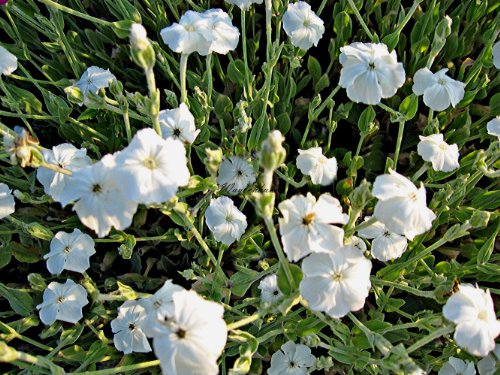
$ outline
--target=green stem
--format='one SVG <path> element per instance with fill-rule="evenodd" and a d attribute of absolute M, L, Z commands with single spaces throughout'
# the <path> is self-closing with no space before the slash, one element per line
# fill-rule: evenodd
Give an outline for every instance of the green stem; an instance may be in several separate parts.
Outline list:
<path fill-rule="evenodd" d="M 425 162 L 424 163 L 415 173 L 411 178 L 412 183 L 413 182 L 416 182 L 418 179 L 420 177 L 428 170 L 429 166 L 429 164 Z"/>
<path fill-rule="evenodd" d="M 121 366 L 109 369 L 100 370 L 94 371 L 79 372 L 78 375 L 110 375 L 137 370 L 153 367 L 160 366 L 160 360 L 152 360 L 154 361 L 149 361 L 131 365 Z M 74 375 L 78 373 L 68 373 L 68 375 Z"/>
<path fill-rule="evenodd" d="M 19 333 L 13 329 L 13 328 L 6 324 L 0 321 L 0 327 L 6 332 L 10 335 L 25 342 L 30 344 L 43 350 L 50 351 L 54 349 L 50 347 L 33 340 Z"/>
<path fill-rule="evenodd" d="M 157 134 L 161 136 L 162 133 L 159 121 L 159 113 L 160 97 L 159 91 L 156 86 L 155 78 L 153 68 L 146 68 L 145 72 L 149 94 L 150 98 L 153 103 L 150 109 L 150 115 L 152 122 L 153 127 Z"/>
<path fill-rule="evenodd" d="M 185 103 L 187 106 L 187 100 L 188 102 L 187 95 L 186 79 L 187 69 L 187 63 L 189 54 L 183 54 L 185 53 L 181 54 L 180 63 L 180 74 L 181 96 L 181 103 Z"/>
<path fill-rule="evenodd" d="M 290 177 L 277 170 L 273 171 L 282 179 L 288 183 L 296 188 L 298 188 L 302 187 L 307 183 L 308 179 L 304 177 L 300 182 L 297 182 Z"/>
<path fill-rule="evenodd" d="M 246 27 L 246 12 L 242 10 L 241 13 L 241 17 L 242 47 L 243 51 L 244 69 L 245 77 L 244 90 L 244 94 L 247 101 L 252 101 L 252 88 L 250 78 L 250 72 L 248 62 L 247 50 Z"/>
<path fill-rule="evenodd" d="M 39 167 L 48 169 L 55 172 L 59 173 L 69 176 L 73 175 L 71 171 L 58 166 L 58 165 L 47 163 L 44 160 L 39 166 Z"/>
<path fill-rule="evenodd" d="M 267 229 L 270 235 L 272 243 L 277 253 L 279 261 L 284 271 L 289 284 L 289 285 L 293 285 L 293 277 L 290 269 L 288 260 L 285 255 L 280 242 L 277 235 L 274 223 L 271 217 L 265 217 L 264 220 Z"/>
<path fill-rule="evenodd" d="M 377 219 L 375 217 L 371 217 L 371 218 L 361 223 L 353 228 L 352 233 L 355 233 L 370 226 L 376 222 L 377 222 Z"/>
<path fill-rule="evenodd" d="M 418 6 L 423 0 L 415 0 L 412 6 L 408 12 L 407 13 L 404 19 L 400 25 L 397 28 L 395 32 L 398 34 L 400 34 L 402 30 L 409 21 L 413 15 L 413 14 L 416 10 Z"/>
<path fill-rule="evenodd" d="M 416 350 L 440 337 L 448 334 L 454 331 L 455 329 L 454 325 L 448 325 L 433 332 L 421 339 L 416 342 L 408 348 L 407 348 L 405 353 L 410 354 Z"/>
<path fill-rule="evenodd" d="M 39 2 L 72 15 L 99 24 L 111 27 L 113 23 L 99 18 L 93 17 L 89 15 L 75 10 L 57 3 L 51 0 L 38 0 Z"/>
<path fill-rule="evenodd" d="M 374 275 L 371 279 L 372 284 L 394 287 L 395 288 L 409 293 L 420 297 L 432 299 L 437 300 L 436 296 L 435 296 L 434 292 L 430 291 L 422 291 L 412 287 L 399 283 L 385 280 L 377 278 Z"/>
<path fill-rule="evenodd" d="M 260 315 L 257 313 L 227 325 L 227 329 L 228 331 L 232 331 L 251 323 L 259 319 Z"/>
<path fill-rule="evenodd" d="M 272 45 L 272 26 L 271 22 L 272 18 L 272 1 L 270 0 L 265 0 L 265 4 L 266 24 L 266 60 L 269 64 L 270 60 Z"/>
<path fill-rule="evenodd" d="M 399 123 L 397 139 L 396 147 L 394 157 L 394 171 L 396 171 L 398 162 L 401 145 L 404 131 L 404 127 L 405 123 L 404 121 L 400 121 Z"/>
<path fill-rule="evenodd" d="M 320 16 L 323 10 L 326 5 L 326 3 L 329 1 L 327 0 L 322 0 L 322 1 L 319 8 L 318 7 L 317 13 L 316 11 L 317 16 Z"/>
<path fill-rule="evenodd" d="M 212 53 L 208 53 L 206 61 L 207 77 L 207 102 L 210 107 L 212 104 L 213 81 L 212 68 Z"/>
<path fill-rule="evenodd" d="M 369 37 L 372 42 L 375 42 L 375 38 L 374 36 L 368 28 L 365 22 L 362 17 L 353 1 L 354 0 L 347 0 L 349 4 L 350 8 L 351 8 L 362 27 L 366 33 Z"/>

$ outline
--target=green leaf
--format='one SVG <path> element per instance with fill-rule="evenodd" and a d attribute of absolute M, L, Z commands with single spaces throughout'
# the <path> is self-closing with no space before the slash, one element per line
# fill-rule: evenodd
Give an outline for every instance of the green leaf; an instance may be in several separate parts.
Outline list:
<path fill-rule="evenodd" d="M 231 290 L 232 294 L 236 295 L 236 296 L 240 297 L 244 296 L 250 287 L 251 287 L 252 283 L 256 281 L 256 277 L 259 273 L 250 269 L 245 268 L 235 273 L 231 276 L 230 281 L 232 285 Z"/>
<path fill-rule="evenodd" d="M 388 46 L 389 51 L 392 51 L 397 45 L 399 41 L 399 34 L 397 31 L 386 36 L 382 39 L 382 42 Z"/>
<path fill-rule="evenodd" d="M 361 132 L 366 134 L 370 133 L 372 128 L 373 128 L 373 123 L 375 119 L 376 114 L 372 106 L 368 106 L 361 114 L 359 119 L 358 122 L 358 128 L 359 128 Z"/>
<path fill-rule="evenodd" d="M 418 97 L 414 94 L 409 95 L 411 96 L 406 97 L 400 105 L 399 108 L 399 112 L 400 112 L 405 115 L 406 119 L 410 120 L 415 117 L 416 114 L 418 109 Z"/>
<path fill-rule="evenodd" d="M 322 74 L 321 66 L 318 60 L 312 56 L 311 55 L 308 57 L 307 66 L 310 75 L 312 76 L 313 80 L 314 83 L 318 82 Z"/>
<path fill-rule="evenodd" d="M 33 309 L 33 299 L 29 293 L 12 288 L 8 287 L 2 283 L 0 283 L 0 295 L 8 300 L 9 304 L 14 311 L 18 314 L 23 316 L 27 316 L 31 314 Z"/>
<path fill-rule="evenodd" d="M 242 84 L 245 80 L 245 73 L 244 75 L 245 68 L 244 63 L 243 61 L 238 59 L 231 62 L 229 64 L 227 68 L 227 77 L 234 83 L 241 86 Z"/>
<path fill-rule="evenodd" d="M 72 344 L 76 342 L 81 335 L 85 326 L 86 325 L 80 324 L 76 324 L 76 325 L 68 329 L 63 331 L 60 337 L 59 345 L 63 346 L 67 346 Z"/>
<path fill-rule="evenodd" d="M 298 289 L 301 281 L 303 277 L 302 269 L 297 265 L 293 264 L 288 264 L 292 275 L 292 280 L 288 281 L 286 274 L 282 265 L 281 264 L 277 274 L 278 280 L 278 286 L 284 295 L 291 295 L 295 293 Z"/>

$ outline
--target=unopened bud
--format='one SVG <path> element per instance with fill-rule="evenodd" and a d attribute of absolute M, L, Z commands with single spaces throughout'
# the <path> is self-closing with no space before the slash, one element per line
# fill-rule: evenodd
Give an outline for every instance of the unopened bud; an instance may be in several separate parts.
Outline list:
<path fill-rule="evenodd" d="M 65 94 L 66 93 L 68 101 L 74 104 L 82 105 L 84 101 L 84 96 L 80 89 L 74 86 L 69 86 L 64 89 Z"/>
<path fill-rule="evenodd" d="M 40 224 L 35 222 L 36 223 L 31 223 L 26 225 L 25 229 L 27 233 L 31 235 L 33 237 L 44 240 L 49 241 L 53 238 L 53 234 L 51 230 L 45 227 Z"/>
<path fill-rule="evenodd" d="M 151 43 L 147 37 L 147 33 L 144 27 L 140 24 L 135 23 L 131 26 L 130 31 L 129 39 L 132 46 L 134 48 L 141 51 L 145 50 Z"/>
<path fill-rule="evenodd" d="M 269 171 L 273 171 L 277 169 L 285 160 L 286 156 L 286 151 L 282 144 L 285 139 L 279 130 L 275 130 L 270 132 L 267 138 L 263 141 L 259 155 L 262 168 Z"/>
<path fill-rule="evenodd" d="M 204 160 L 204 164 L 205 164 L 211 176 L 216 176 L 223 157 L 223 153 L 221 149 L 220 148 L 214 149 L 205 148 L 206 157 Z"/>
<path fill-rule="evenodd" d="M 25 129 L 17 126 L 14 129 L 15 135 L 8 134 L 4 135 L 4 140 L 3 144 L 5 149 L 10 155 L 10 160 L 13 165 L 19 165 L 23 168 L 27 166 L 31 166 L 34 152 L 39 143 L 37 139 L 33 138 Z"/>

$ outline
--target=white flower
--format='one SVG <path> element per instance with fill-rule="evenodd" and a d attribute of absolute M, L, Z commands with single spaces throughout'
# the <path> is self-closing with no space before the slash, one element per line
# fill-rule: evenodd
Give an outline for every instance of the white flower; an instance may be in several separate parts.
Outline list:
<path fill-rule="evenodd" d="M 209 49 L 209 53 L 214 52 L 225 55 L 230 51 L 235 50 L 238 44 L 240 34 L 238 28 L 233 26 L 232 22 L 228 14 L 221 9 L 210 9 L 202 13 L 202 16 L 207 17 L 210 22 L 210 27 L 212 35 L 212 42 Z"/>
<path fill-rule="evenodd" d="M 185 143 L 192 144 L 200 132 L 201 131 L 196 129 L 194 116 L 191 113 L 185 103 L 181 103 L 179 107 L 174 109 L 160 111 L 159 115 L 159 119 L 163 138 L 165 139 L 170 138 L 177 139 Z"/>
<path fill-rule="evenodd" d="M 227 0 L 225 1 L 229 3 L 237 6 L 243 11 L 245 11 L 249 9 L 252 4 L 262 4 L 263 2 L 263 0 Z"/>
<path fill-rule="evenodd" d="M 297 3 L 289 4 L 287 10 L 283 16 L 283 27 L 287 35 L 290 37 L 292 45 L 300 48 L 303 50 L 307 50 L 313 46 L 317 46 L 325 30 L 323 20 L 316 15 L 315 12 L 311 10 L 311 6 L 305 2 L 299 0 Z"/>
<path fill-rule="evenodd" d="M 432 163 L 433 169 L 437 171 L 450 172 L 460 167 L 458 159 L 459 159 L 459 153 L 458 146 L 455 144 L 450 145 L 444 141 L 443 134 L 433 134 L 426 137 L 424 136 L 419 136 L 420 140 L 417 146 L 417 152 L 424 160 Z"/>
<path fill-rule="evenodd" d="M 442 111 L 448 108 L 450 104 L 454 107 L 463 99 L 465 91 L 465 84 L 455 80 L 445 75 L 448 69 L 443 69 L 433 74 L 428 68 L 422 68 L 416 72 L 413 79 L 414 83 L 412 87 L 413 92 L 417 95 L 423 95 L 423 100 L 426 106 L 436 111 Z"/>
<path fill-rule="evenodd" d="M 125 354 L 129 354 L 133 352 L 138 352 L 143 353 L 150 352 L 152 349 L 143 330 L 143 326 L 148 316 L 146 310 L 139 300 L 130 300 L 123 303 L 118 309 L 118 314 L 116 318 L 111 321 L 111 328 L 114 335 L 113 342 L 117 350 L 121 351 Z"/>
<path fill-rule="evenodd" d="M 123 183 L 123 178 L 117 169 L 114 156 L 110 155 L 105 155 L 102 160 L 90 166 L 76 170 L 68 181 L 66 189 L 62 192 L 61 201 L 66 202 L 77 201 L 72 209 L 76 211 L 81 222 L 88 227 L 96 232 L 99 237 L 103 237 L 107 235 L 113 226 L 120 231 L 129 226 L 137 209 L 137 202 L 132 201 L 127 197 L 126 191 L 131 187 Z"/>
<path fill-rule="evenodd" d="M 135 23 L 130 27 L 130 33 L 129 35 L 130 43 L 132 47 L 137 49 L 138 50 L 144 50 L 150 45 L 150 41 L 147 37 L 147 33 L 145 29 L 141 24 Z"/>
<path fill-rule="evenodd" d="M 100 89 L 109 87 L 109 82 L 117 79 L 107 68 L 106 70 L 96 66 L 91 66 L 84 72 L 79 81 L 77 81 L 73 86 L 79 88 L 85 98 L 90 93 L 97 94 Z"/>
<path fill-rule="evenodd" d="M 193 291 L 185 291 L 174 292 L 172 297 L 174 309 L 162 319 L 163 331 L 154 337 L 153 343 L 154 351 L 160 362 L 162 373 L 171 375 L 214 375 L 218 373 L 217 360 L 225 346 L 227 339 L 227 328 L 223 318 L 224 308 L 220 304 L 205 300 Z"/>
<path fill-rule="evenodd" d="M 261 290 L 261 299 L 263 303 L 273 304 L 280 300 L 283 296 L 283 295 L 278 286 L 277 281 L 277 274 L 271 274 L 262 279 L 259 284 L 257 288 Z"/>
<path fill-rule="evenodd" d="M 50 252 L 43 257 L 47 260 L 47 268 L 51 274 L 59 275 L 64 269 L 67 270 L 82 273 L 86 271 L 90 266 L 89 257 L 96 253 L 95 248 L 95 244 L 92 238 L 86 234 L 75 228 L 72 233 L 58 232 L 53 238 L 50 243 Z"/>
<path fill-rule="evenodd" d="M 336 157 L 328 158 L 323 155 L 321 147 L 315 147 L 307 150 L 298 149 L 299 155 L 296 161 L 296 165 L 303 174 L 311 177 L 311 181 L 315 184 L 319 184 L 325 186 L 333 183 L 337 176 L 337 171 L 338 169 Z"/>
<path fill-rule="evenodd" d="M 244 159 L 238 156 L 231 156 L 223 160 L 219 167 L 217 179 L 217 184 L 225 191 L 231 194 L 237 194 L 241 193 L 250 185 L 256 181 L 256 175 L 251 165 Z"/>
<path fill-rule="evenodd" d="M 478 356 L 485 356 L 495 348 L 495 339 L 500 333 L 500 321 L 496 319 L 493 302 L 489 290 L 484 291 L 469 284 L 463 284 L 459 286 L 459 291 L 453 294 L 448 300 L 443 309 L 443 314 L 446 319 L 456 324 L 454 339 L 459 346 L 467 350 L 470 354 Z"/>
<path fill-rule="evenodd" d="M 227 197 L 223 196 L 219 198 L 211 200 L 210 204 L 205 213 L 206 224 L 213 233 L 216 240 L 224 244 L 229 245 L 240 238 L 246 230 L 247 226 L 246 216 L 235 206 L 233 200 Z"/>
<path fill-rule="evenodd" d="M 296 344 L 292 341 L 289 341 L 281 346 L 280 350 L 274 353 L 271 358 L 271 365 L 268 371 L 268 375 L 306 375 L 310 373 L 309 369 L 314 365 L 316 360 L 315 356 L 311 354 L 310 348 L 302 344 Z"/>
<path fill-rule="evenodd" d="M 344 240 L 344 246 L 348 246 L 354 249 L 356 249 L 362 253 L 364 253 L 367 249 L 367 247 L 364 241 L 360 238 L 356 236 L 352 236 Z"/>
<path fill-rule="evenodd" d="M 146 310 L 147 314 L 146 320 L 142 327 L 145 334 L 149 337 L 154 337 L 156 332 L 161 331 L 161 326 L 159 316 L 165 316 L 171 314 L 173 310 L 173 303 L 172 296 L 174 292 L 185 290 L 180 285 L 173 284 L 171 280 L 167 280 L 161 288 L 153 295 L 140 301 Z"/>
<path fill-rule="evenodd" d="M 175 195 L 179 186 L 184 186 L 188 184 L 190 176 L 187 163 L 184 145 L 179 141 L 171 138 L 164 140 L 152 128 L 146 128 L 138 131 L 128 146 L 116 157 L 116 161 L 125 176 L 122 182 L 126 186 L 128 198 L 139 203 L 148 204 L 154 203 L 159 204 L 167 201 Z"/>
<path fill-rule="evenodd" d="M 478 371 L 480 375 L 494 375 L 500 368 L 500 344 L 496 344 L 494 350 L 490 352 L 487 356 L 478 361 L 477 365 Z"/>
<path fill-rule="evenodd" d="M 371 253 L 374 258 L 383 261 L 389 261 L 401 257 L 407 247 L 407 241 L 406 237 L 394 233 L 388 230 L 384 224 L 378 221 L 377 221 L 367 227 L 359 230 L 358 235 L 364 238 L 373 239 L 371 246 Z M 372 218 L 369 215 L 365 220 L 366 221 Z"/>
<path fill-rule="evenodd" d="M 318 200 L 309 192 L 306 197 L 302 195 L 296 195 L 289 199 L 282 202 L 278 205 L 283 217 L 279 219 L 279 227 L 285 252 L 290 261 L 295 262 L 312 252 L 332 251 L 343 246 L 343 238 L 344 234 L 343 230 L 330 224 L 345 224 L 348 220 L 348 216 L 342 213 L 342 207 L 337 199 L 326 193 L 321 195 Z"/>
<path fill-rule="evenodd" d="M 475 375 L 476 371 L 474 367 L 474 363 L 471 361 L 464 361 L 458 358 L 450 357 L 447 363 L 442 366 L 437 375 Z"/>
<path fill-rule="evenodd" d="M 488 134 L 493 136 L 497 136 L 500 141 L 500 116 L 498 116 L 488 122 L 487 125 L 487 130 Z"/>
<path fill-rule="evenodd" d="M 197 51 L 200 55 L 206 55 L 209 53 L 212 42 L 212 34 L 210 28 L 210 21 L 207 17 L 203 17 L 200 13 L 188 10 L 180 18 L 179 23 L 175 23 L 161 30 L 160 34 L 165 44 L 167 44 L 175 53 L 190 54 Z"/>
<path fill-rule="evenodd" d="M 372 194 L 379 200 L 376 205 L 374 211 L 374 216 L 386 226 L 388 230 L 397 234 L 404 235 L 411 241 L 414 237 L 427 231 L 432 227 L 432 222 L 437 216 L 426 206 L 426 191 L 423 185 L 418 189 L 410 180 L 398 173 L 390 169 L 389 174 L 385 174 L 377 177 L 374 182 Z"/>
<path fill-rule="evenodd" d="M 0 45 L 0 75 L 4 75 L 7 76 L 11 74 L 17 69 L 18 65 L 17 61 L 18 61 L 17 57 L 13 54 L 8 51 L 7 49 Z"/>
<path fill-rule="evenodd" d="M 347 95 L 352 101 L 367 104 L 379 104 L 382 98 L 388 98 L 393 96 L 396 92 L 404 83 L 406 78 L 404 69 L 402 64 L 397 62 L 396 50 L 393 50 L 390 54 L 386 45 L 382 43 L 377 44 L 357 42 L 340 48 L 341 52 L 339 59 L 342 66 L 339 85 L 347 90 Z"/>
<path fill-rule="evenodd" d="M 371 286 L 370 275 L 372 264 L 361 252 L 351 247 L 345 247 L 333 252 L 325 253 L 313 253 L 303 261 L 302 266 L 304 277 L 300 284 L 300 293 L 307 301 L 311 310 L 325 312 L 333 318 L 341 318 L 351 311 L 357 311 L 363 307 Z"/>
<path fill-rule="evenodd" d="M 15 212 L 15 202 L 14 197 L 11 193 L 11 191 L 8 186 L 4 183 L 0 183 L 0 219 L 2 219 L 6 217 Z"/>
<path fill-rule="evenodd" d="M 50 325 L 57 320 L 73 323 L 77 323 L 83 316 L 82 307 L 88 304 L 87 293 L 85 289 L 81 285 L 77 284 L 71 279 L 67 279 L 65 283 L 52 282 L 48 285 L 43 294 L 43 302 L 36 307 L 39 309 L 40 320 L 46 325 Z"/>
<path fill-rule="evenodd" d="M 498 69 L 500 69 L 500 41 L 499 41 L 495 43 L 492 49 L 493 62 L 494 66 Z"/>
<path fill-rule="evenodd" d="M 45 162 L 59 166 L 70 171 L 75 171 L 83 167 L 90 166 L 92 162 L 86 153 L 86 148 L 78 149 L 71 144 L 65 143 L 53 147 L 52 150 L 46 149 L 42 150 L 42 154 Z M 64 206 L 71 202 L 60 200 L 71 176 L 56 172 L 46 168 L 41 167 L 37 169 L 37 178 L 44 188 L 45 193 L 50 195 L 54 200 L 59 202 Z"/>

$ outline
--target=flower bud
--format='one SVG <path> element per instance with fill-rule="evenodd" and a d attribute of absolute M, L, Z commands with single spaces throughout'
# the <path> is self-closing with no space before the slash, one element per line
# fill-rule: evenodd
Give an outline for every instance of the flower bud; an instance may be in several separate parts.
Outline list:
<path fill-rule="evenodd" d="M 34 223 L 27 224 L 25 228 L 26 232 L 32 236 L 33 237 L 44 240 L 49 241 L 53 238 L 53 234 L 51 230 L 45 227 L 38 223 L 34 222 Z"/>
<path fill-rule="evenodd" d="M 134 49 L 142 51 L 146 49 L 151 43 L 147 37 L 147 33 L 144 27 L 140 24 L 134 23 L 130 28 L 130 33 L 129 37 L 130 43 Z"/>
<path fill-rule="evenodd" d="M 270 132 L 267 138 L 263 141 L 259 155 L 259 157 L 262 168 L 268 171 L 273 171 L 277 169 L 284 161 L 286 157 L 286 151 L 283 147 L 282 144 L 285 139 L 279 130 L 275 130 Z"/>
<path fill-rule="evenodd" d="M 10 154 L 10 160 L 13 165 L 19 165 L 23 168 L 27 166 L 32 166 L 34 154 L 39 143 L 37 139 L 34 138 L 23 128 L 16 126 L 14 129 L 16 135 L 6 134 L 4 136 L 4 142 L 3 142 L 5 150 Z"/>
<path fill-rule="evenodd" d="M 220 165 L 222 161 L 223 155 L 222 151 L 220 148 L 214 149 L 207 148 L 205 149 L 206 157 L 204 160 L 204 164 L 205 164 L 211 176 L 217 176 L 217 173 Z"/>
<path fill-rule="evenodd" d="M 67 96 L 68 101 L 74 104 L 82 105 L 84 101 L 84 96 L 80 89 L 74 86 L 69 86 L 64 89 L 64 91 Z"/>

